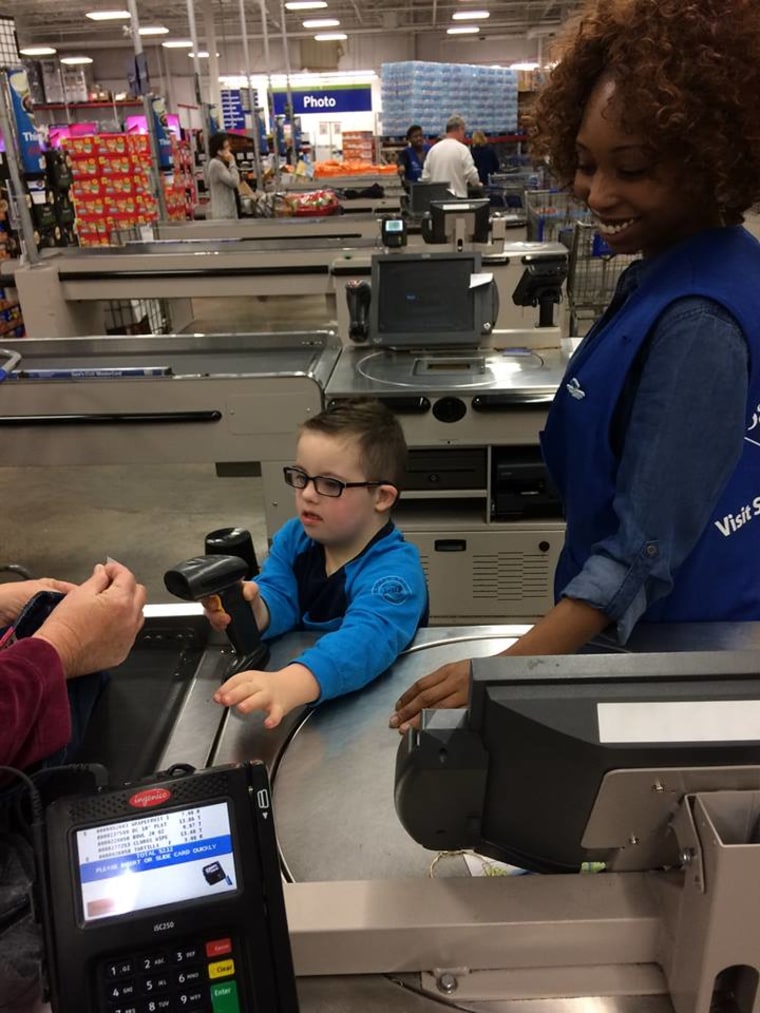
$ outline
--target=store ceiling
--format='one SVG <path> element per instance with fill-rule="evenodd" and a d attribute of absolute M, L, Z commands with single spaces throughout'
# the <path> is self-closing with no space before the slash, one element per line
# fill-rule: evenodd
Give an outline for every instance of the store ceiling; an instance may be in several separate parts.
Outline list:
<path fill-rule="evenodd" d="M 485 38 L 534 37 L 549 35 L 578 4 L 576 0 L 413 0 L 328 0 L 328 9 L 306 12 L 286 12 L 286 29 L 289 37 L 309 37 L 314 33 L 301 27 L 305 17 L 337 17 L 341 22 L 340 31 L 366 35 L 394 32 L 409 34 L 442 33 L 452 25 L 451 14 L 468 8 L 489 10 L 490 18 L 479 23 Z M 84 18 L 86 10 L 128 8 L 125 0 L 0 0 L 0 12 L 15 17 L 20 45 L 49 43 L 62 49 L 83 48 L 109 48 L 130 43 L 122 23 L 96 23 Z M 162 24 L 170 29 L 171 37 L 189 38 L 187 0 L 138 0 L 137 8 L 141 25 Z M 213 12 L 218 43 L 239 41 L 240 35 L 240 0 L 193 0 L 199 37 L 203 37 L 203 12 L 210 7 Z M 260 37 L 262 29 L 260 0 L 244 0 L 249 38 Z M 269 32 L 281 34 L 281 0 L 265 0 Z M 157 40 L 145 38 L 146 46 Z"/>

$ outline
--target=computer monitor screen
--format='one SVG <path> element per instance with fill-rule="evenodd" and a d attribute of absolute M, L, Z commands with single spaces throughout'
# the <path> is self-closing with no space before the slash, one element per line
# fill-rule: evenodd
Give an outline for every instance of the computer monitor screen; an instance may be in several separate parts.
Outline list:
<path fill-rule="evenodd" d="M 442 201 L 452 197 L 449 182 L 416 182 L 409 185 L 409 213 L 415 217 L 420 217 L 429 211 L 431 201 Z"/>
<path fill-rule="evenodd" d="M 610 861 L 610 854 L 584 846 L 584 835 L 606 774 L 643 768 L 653 772 L 640 788 L 645 810 L 658 778 L 667 804 L 661 832 L 663 848 L 673 848 L 673 862 L 678 863 L 675 836 L 666 832 L 667 821 L 679 803 L 677 770 L 760 766 L 760 663 L 750 651 L 644 654 L 595 654 L 538 658 L 504 657 L 475 660 L 468 711 L 425 712 L 422 731 L 401 741 L 396 770 L 396 808 L 402 823 L 415 840 L 432 850 L 471 848 L 529 870 L 544 872 L 577 872 L 585 860 Z M 625 845 L 643 842 L 650 827 L 637 825 L 632 814 L 631 825 L 620 829 Z M 616 812 L 640 811 L 642 806 L 620 806 Z M 459 714 L 459 727 L 443 728 Z M 733 787 L 712 781 L 712 787 Z"/>
<path fill-rule="evenodd" d="M 433 201 L 430 206 L 432 243 L 444 243 L 455 238 L 457 220 L 464 220 L 464 240 L 470 242 L 485 243 L 489 242 L 490 204 L 489 199 L 452 199 L 444 201 Z"/>
<path fill-rule="evenodd" d="M 369 340 L 372 344 L 388 346 L 478 345 L 483 333 L 483 324 L 489 317 L 481 291 L 471 286 L 472 276 L 478 274 L 481 268 L 481 254 L 452 252 L 445 254 L 413 254 L 374 256 L 372 262 L 372 294 L 370 312 Z"/>

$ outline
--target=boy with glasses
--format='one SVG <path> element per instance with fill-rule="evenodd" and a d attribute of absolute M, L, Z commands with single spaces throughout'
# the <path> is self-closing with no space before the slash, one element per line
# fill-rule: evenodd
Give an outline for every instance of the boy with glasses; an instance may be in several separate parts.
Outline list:
<path fill-rule="evenodd" d="M 401 427 L 391 411 L 373 399 L 348 399 L 301 424 L 294 466 L 284 468 L 284 481 L 294 489 L 297 516 L 286 523 L 274 537 L 271 550 L 257 581 L 244 584 L 244 595 L 250 603 L 260 631 L 268 639 L 296 629 L 314 630 L 325 635 L 281 670 L 273 672 L 243 671 L 226 681 L 215 694 L 215 701 L 245 714 L 255 710 L 266 710 L 265 728 L 274 728 L 291 709 L 357 690 L 385 671 L 411 642 L 418 627 L 427 621 L 428 595 L 418 549 L 406 542 L 389 517 L 398 496 L 408 452 Z M 215 629 L 224 629 L 230 618 L 222 611 L 208 611 L 207 615 Z"/>

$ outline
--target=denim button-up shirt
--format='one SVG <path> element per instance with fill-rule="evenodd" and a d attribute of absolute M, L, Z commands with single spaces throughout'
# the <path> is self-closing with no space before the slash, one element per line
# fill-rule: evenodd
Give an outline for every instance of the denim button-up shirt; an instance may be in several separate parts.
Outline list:
<path fill-rule="evenodd" d="M 669 570 L 675 569 L 689 554 L 705 527 L 720 494 L 739 461 L 744 439 L 749 362 L 747 341 L 736 319 L 717 303 L 704 297 L 687 296 L 672 303 L 659 319 L 624 387 L 610 434 L 619 459 L 618 488 L 630 490 L 620 508 L 629 511 L 634 524 L 621 523 L 617 536 L 605 539 L 604 552 L 594 552 L 581 571 L 564 589 L 563 596 L 579 599 L 606 613 L 617 626 L 617 638 L 623 643 L 647 607 L 668 591 L 651 578 L 640 588 L 625 579 L 638 546 L 626 544 L 624 531 L 671 531 Z M 610 309 L 584 340 L 582 347 L 603 338 L 603 324 L 656 266 L 656 261 L 636 261 L 622 276 Z M 661 435 L 654 447 L 646 436 L 655 425 Z M 697 453 L 684 453 L 684 447 L 699 448 Z"/>

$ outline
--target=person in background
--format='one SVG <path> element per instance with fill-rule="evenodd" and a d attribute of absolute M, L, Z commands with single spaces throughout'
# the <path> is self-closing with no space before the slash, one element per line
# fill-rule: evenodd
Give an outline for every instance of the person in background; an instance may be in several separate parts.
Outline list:
<path fill-rule="evenodd" d="M 284 481 L 294 489 L 297 516 L 286 523 L 274 537 L 270 554 L 255 582 L 244 582 L 244 596 L 249 602 L 264 640 L 304 628 L 324 634 L 280 671 L 243 671 L 223 683 L 213 699 L 244 714 L 257 710 L 267 711 L 264 727 L 274 728 L 291 709 L 360 689 L 385 671 L 412 640 L 419 626 L 427 622 L 427 587 L 418 549 L 406 542 L 390 518 L 403 479 L 407 450 L 401 426 L 393 412 L 376 400 L 359 398 L 342 401 L 301 424 L 294 466 L 284 468 Z M 215 598 L 204 603 L 213 628 L 223 630 L 230 620 Z"/>
<path fill-rule="evenodd" d="M 471 154 L 477 170 L 480 181 L 484 186 L 488 185 L 490 175 L 499 171 L 500 165 L 496 152 L 492 145 L 488 143 L 486 136 L 482 131 L 476 130 L 472 136 Z"/>
<path fill-rule="evenodd" d="M 0 764 L 26 769 L 65 749 L 84 728 L 75 728 L 83 716 L 77 696 L 79 678 L 119 664 L 126 658 L 142 625 L 146 591 L 127 568 L 115 562 L 96 565 L 90 578 L 80 585 L 47 578 L 0 584 L 0 628 L 13 625 L 29 600 L 41 590 L 66 594 L 34 633 L 0 650 Z"/>
<path fill-rule="evenodd" d="M 230 137 L 223 133 L 215 133 L 209 141 L 209 159 L 206 169 L 206 180 L 210 196 L 210 218 L 215 219 L 238 219 L 238 200 L 237 195 L 240 182 L 240 177 L 230 145 Z"/>
<path fill-rule="evenodd" d="M 452 115 L 446 123 L 446 135 L 431 148 L 426 157 L 421 178 L 421 182 L 449 182 L 451 191 L 458 197 L 465 199 L 468 195 L 468 186 L 480 187 L 480 179 L 470 151 L 465 143 L 466 131 L 465 122 L 461 116 Z"/>
<path fill-rule="evenodd" d="M 411 125 L 406 132 L 407 146 L 398 153 L 398 172 L 402 182 L 407 187 L 409 183 L 418 182 L 421 177 L 426 156 L 431 146 L 425 142 L 422 127 L 418 125 Z"/>
<path fill-rule="evenodd" d="M 527 655 L 571 654 L 607 628 L 623 645 L 638 622 L 760 621 L 760 301 L 760 243 L 743 227 L 744 213 L 760 202 L 760 105 L 746 98 L 760 92 L 760 6 L 750 0 L 589 0 L 563 36 L 558 63 L 535 107 L 530 150 L 550 158 L 554 173 L 585 202 L 613 253 L 643 255 L 622 274 L 611 304 L 574 354 L 553 402 L 542 438 L 543 457 L 564 504 L 567 538 L 555 573 L 555 607 L 505 653 Z M 390 725 L 403 729 L 417 720 L 421 707 L 465 705 L 469 692 L 470 662 L 449 664 L 419 681 L 399 699 Z"/>

